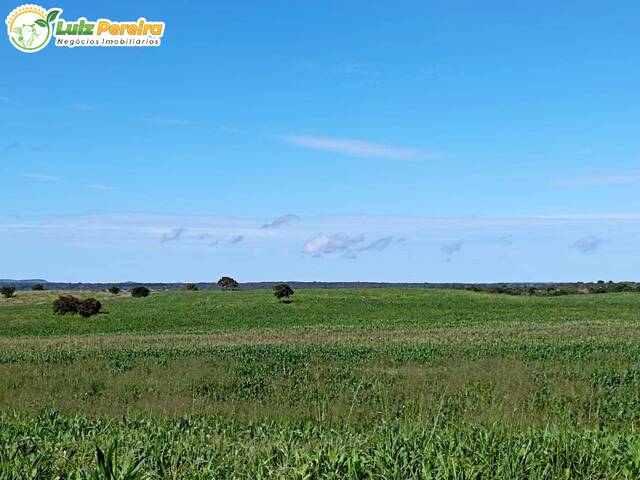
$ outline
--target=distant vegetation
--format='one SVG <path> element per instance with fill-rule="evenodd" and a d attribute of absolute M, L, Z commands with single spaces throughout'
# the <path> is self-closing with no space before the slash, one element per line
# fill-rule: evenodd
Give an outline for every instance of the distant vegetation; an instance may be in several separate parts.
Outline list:
<path fill-rule="evenodd" d="M 102 306 L 98 300 L 94 298 L 89 298 L 81 300 L 74 296 L 68 295 L 63 295 L 53 302 L 53 312 L 58 315 L 73 315 L 78 314 L 85 318 L 91 317 L 100 313 Z"/>
<path fill-rule="evenodd" d="M 137 286 L 132 288 L 130 292 L 132 297 L 136 298 L 145 297 L 149 296 L 150 292 L 151 291 L 147 288 L 143 286 Z"/>
<path fill-rule="evenodd" d="M 3 286 L 0 290 L 0 295 L 1 293 L 4 298 L 9 298 L 13 297 L 16 290 L 16 286 Z"/>
<path fill-rule="evenodd" d="M 640 291 L 640 282 L 628 281 L 624 282 L 602 281 L 595 282 L 543 282 L 531 283 L 521 282 L 499 283 L 387 283 L 365 282 L 286 282 L 293 290 L 316 289 L 405 288 L 432 289 L 463 289 L 489 293 L 497 293 L 515 295 L 535 295 L 550 296 L 576 294 Z M 114 284 L 88 283 L 70 283 L 48 282 L 44 280 L 14 280 L 0 279 L 0 286 L 14 286 L 18 291 L 31 289 L 34 284 L 39 284 L 48 290 L 83 290 L 87 291 L 108 290 L 112 287 L 122 290 L 130 290 L 140 284 L 129 282 Z M 206 290 L 218 288 L 227 289 L 235 289 L 240 287 L 239 283 L 231 277 L 223 277 L 217 282 L 199 282 L 197 286 L 199 290 Z M 187 288 L 188 283 L 148 283 L 144 285 L 155 291 L 162 291 Z M 246 282 L 241 284 L 243 290 L 271 290 L 281 282 Z"/>
<path fill-rule="evenodd" d="M 581 283 L 583 282 L 560 284 L 545 284 L 541 285 L 537 284 L 479 284 L 467 285 L 463 288 L 473 291 L 500 294 L 517 295 L 548 296 L 556 296 L 582 294 L 595 294 L 608 293 L 631 292 L 640 292 L 640 284 L 633 282 L 604 282 L 603 280 L 593 283 Z"/>
<path fill-rule="evenodd" d="M 230 290 L 238 288 L 238 282 L 234 279 L 230 277 L 224 276 L 222 277 L 221 277 L 217 283 L 218 287 L 224 290 Z"/>
<path fill-rule="evenodd" d="M 31 287 L 32 291 L 41 291 L 45 290 L 45 289 L 44 285 L 40 284 L 35 284 Z"/>
<path fill-rule="evenodd" d="M 53 312 L 58 315 L 73 315 L 78 313 L 78 308 L 80 301 L 77 297 L 70 295 L 63 295 L 56 299 L 53 303 Z"/>
<path fill-rule="evenodd" d="M 188 283 L 184 286 L 185 290 L 192 291 L 198 291 L 198 287 L 196 284 L 190 283 Z"/>
<path fill-rule="evenodd" d="M 119 287 L 115 286 L 111 286 L 108 290 L 108 292 L 114 295 L 118 295 L 119 294 L 121 290 Z"/>
<path fill-rule="evenodd" d="M 86 318 L 96 315 L 100 312 L 102 307 L 101 302 L 94 298 L 89 298 L 81 301 L 78 305 L 77 313 L 83 317 Z"/>
<path fill-rule="evenodd" d="M 274 287 L 274 295 L 280 300 L 288 300 L 290 296 L 292 296 L 294 293 L 293 289 L 287 284 L 279 284 L 275 286 Z"/>

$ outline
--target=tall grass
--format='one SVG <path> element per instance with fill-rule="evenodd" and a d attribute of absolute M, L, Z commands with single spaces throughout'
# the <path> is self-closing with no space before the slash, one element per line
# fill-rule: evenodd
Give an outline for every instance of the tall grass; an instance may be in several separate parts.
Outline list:
<path fill-rule="evenodd" d="M 275 478 L 279 479 L 538 478 L 640 478 L 640 335 L 640 295 L 629 293 L 557 298 L 495 297 L 480 293 L 382 289 L 367 291 L 304 291 L 289 305 L 278 304 L 268 292 L 168 292 L 141 299 L 106 299 L 107 314 L 89 319 L 55 318 L 46 304 L 0 305 L 0 479 L 148 479 Z"/>
<path fill-rule="evenodd" d="M 125 418 L 118 420 L 77 416 L 61 416 L 53 412 L 34 417 L 1 416 L 0 422 L 0 479 L 30 478 L 158 479 L 265 478 L 292 479 L 410 479 L 414 478 L 453 479 L 485 478 L 498 479 L 528 478 L 534 479 L 583 478 L 597 479 L 636 478 L 640 475 L 640 440 L 636 434 L 612 432 L 600 429 L 586 430 L 546 428 L 512 432 L 497 426 L 439 425 L 434 430 L 432 422 L 379 422 L 362 427 L 344 423 L 272 421 L 241 422 L 194 416 L 167 419 L 155 418 Z"/>
<path fill-rule="evenodd" d="M 636 322 L 640 321 L 640 294 L 632 293 L 554 297 L 513 297 L 462 291 L 415 289 L 378 289 L 368 290 L 347 289 L 343 290 L 299 290 L 291 304 L 283 304 L 275 299 L 270 291 L 244 291 L 230 292 L 210 291 L 188 292 L 181 291 L 155 292 L 148 298 L 115 298 L 110 294 L 98 298 L 103 304 L 105 313 L 87 322 L 72 318 L 60 318 L 52 315 L 50 303 L 17 305 L 12 302 L 20 302 L 22 293 L 8 304 L 0 306 L 0 337 L 113 334 L 208 333 L 257 331 L 357 332 L 381 330 L 401 331 L 472 326 L 519 325 L 536 325 L 575 322 L 594 322 L 615 323 Z M 52 291 L 28 293 L 54 295 Z"/>

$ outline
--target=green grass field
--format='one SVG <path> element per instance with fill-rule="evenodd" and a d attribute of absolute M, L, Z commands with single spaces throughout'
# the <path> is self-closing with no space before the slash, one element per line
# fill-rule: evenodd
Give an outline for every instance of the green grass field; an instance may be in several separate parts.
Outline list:
<path fill-rule="evenodd" d="M 457 291 L 419 289 L 297 290 L 292 304 L 279 303 L 269 291 L 156 292 L 144 299 L 99 294 L 106 313 L 90 318 L 53 316 L 50 304 L 58 292 L 22 292 L 0 304 L 0 479 L 37 478 L 157 479 L 262 478 L 370 478 L 639 478 L 640 465 L 640 294 L 630 293 L 552 297 L 516 297 Z"/>

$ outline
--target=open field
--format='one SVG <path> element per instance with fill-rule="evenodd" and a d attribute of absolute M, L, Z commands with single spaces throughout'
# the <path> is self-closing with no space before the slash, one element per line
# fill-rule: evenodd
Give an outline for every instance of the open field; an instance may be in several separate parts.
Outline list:
<path fill-rule="evenodd" d="M 637 478 L 640 473 L 640 304 L 640 293 L 625 293 L 555 297 L 513 297 L 463 291 L 408 289 L 298 290 L 292 304 L 277 303 L 269 291 L 161 292 L 142 299 L 108 295 L 101 297 L 105 313 L 89 319 L 54 316 L 43 298 L 55 298 L 54 292 L 24 292 L 0 306 L 0 478 L 608 478 Z M 95 445 L 106 451 L 117 441 L 118 465 L 141 462 L 136 475 L 84 477 L 99 471 Z"/>

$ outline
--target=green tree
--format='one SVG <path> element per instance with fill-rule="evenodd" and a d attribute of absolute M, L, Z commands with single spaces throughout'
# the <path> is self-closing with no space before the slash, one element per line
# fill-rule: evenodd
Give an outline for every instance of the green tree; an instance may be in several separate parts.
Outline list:
<path fill-rule="evenodd" d="M 77 297 L 69 295 L 63 295 L 56 299 L 53 303 L 53 312 L 58 315 L 66 315 L 70 314 L 73 315 L 78 313 L 78 309 L 80 304 L 80 300 Z"/>
<path fill-rule="evenodd" d="M 88 318 L 99 313 L 102 307 L 101 303 L 97 299 L 93 298 L 89 298 L 81 301 L 78 305 L 77 310 L 80 315 L 85 318 Z"/>
<path fill-rule="evenodd" d="M 289 301 L 289 297 L 293 295 L 294 293 L 293 289 L 287 284 L 279 284 L 274 286 L 274 296 L 280 300 Z"/>
<path fill-rule="evenodd" d="M 9 298 L 13 297 L 16 290 L 16 286 L 2 286 L 4 287 L 0 288 L 0 292 L 5 298 Z"/>
<path fill-rule="evenodd" d="M 142 297 L 146 297 L 150 294 L 150 290 L 147 288 L 143 286 L 136 286 L 131 289 L 131 293 L 132 297 L 138 298 Z"/>
<path fill-rule="evenodd" d="M 217 283 L 218 287 L 219 287 L 224 290 L 229 290 L 236 289 L 239 285 L 237 281 L 230 277 L 224 276 L 222 277 L 221 277 Z"/>

